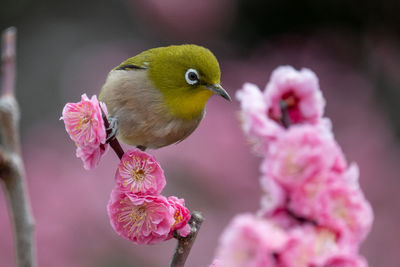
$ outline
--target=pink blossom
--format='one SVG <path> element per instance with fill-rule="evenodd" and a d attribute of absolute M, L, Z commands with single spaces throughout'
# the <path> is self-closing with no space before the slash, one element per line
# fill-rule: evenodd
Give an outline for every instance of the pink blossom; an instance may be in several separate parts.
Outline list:
<path fill-rule="evenodd" d="M 264 143 L 274 140 L 279 134 L 283 129 L 277 124 L 273 121 L 267 117 L 267 107 L 264 99 L 263 94 L 257 86 L 253 84 L 249 83 L 244 83 L 243 88 L 236 92 L 236 98 L 240 101 L 241 105 L 241 109 L 240 118 L 243 131 L 249 136 L 251 142 L 255 144 L 256 148 L 265 145 Z"/>
<path fill-rule="evenodd" d="M 288 108 L 290 120 L 292 124 L 301 124 L 305 123 L 310 124 L 315 124 L 319 123 L 324 111 L 325 101 L 320 90 L 317 76 L 311 70 L 304 68 L 299 71 L 290 66 L 281 66 L 274 70 L 272 74 L 269 82 L 266 87 L 265 94 L 265 98 L 268 116 L 275 121 L 280 122 L 282 116 L 280 102 L 284 101 Z"/>
<path fill-rule="evenodd" d="M 338 234 L 342 241 L 350 245 L 357 246 L 365 237 L 370 230 L 373 218 L 372 210 L 369 204 L 363 196 L 359 188 L 345 179 L 346 173 L 342 174 L 330 173 L 327 178 L 315 177 L 294 190 L 290 197 L 289 209 L 297 215 L 308 219 L 315 222 L 319 225 L 330 228 Z"/>
<path fill-rule="evenodd" d="M 162 169 L 154 157 L 149 154 L 138 149 L 133 149 L 125 152 L 118 166 L 115 176 L 116 181 L 121 190 L 133 193 L 148 194 L 156 195 L 160 194 L 166 183 L 163 170 Z"/>
<path fill-rule="evenodd" d="M 353 165 L 347 171 L 341 174 L 330 172 L 322 176 L 315 176 L 310 179 L 294 190 L 291 194 L 288 206 L 291 211 L 297 215 L 308 219 L 317 223 L 322 226 L 328 227 L 335 231 L 341 238 L 342 242 L 351 243 L 348 245 L 358 246 L 358 243 L 362 241 L 370 230 L 373 219 L 372 209 L 360 190 L 355 176 L 359 177 L 357 169 Z"/>
<path fill-rule="evenodd" d="M 305 228 L 300 228 L 293 230 L 288 235 L 288 239 L 285 245 L 282 249 L 278 255 L 280 266 L 285 267 L 308 267 L 315 253 L 313 248 L 315 236 L 313 229 L 310 227 Z"/>
<path fill-rule="evenodd" d="M 343 241 L 352 244 L 354 244 L 356 248 L 360 242 L 364 240 L 371 228 L 373 219 L 373 215 L 372 208 L 359 189 L 353 188 L 346 183 L 340 180 L 330 186 L 325 188 L 318 199 L 319 205 L 316 206 L 315 217 L 319 224 L 335 230 Z"/>
<path fill-rule="evenodd" d="M 144 196 L 136 195 L 122 191 L 118 187 L 113 189 L 107 208 L 111 224 L 114 230 L 121 236 L 137 244 L 155 244 L 171 238 L 169 234 L 172 226 L 175 222 L 174 215 L 174 210 L 165 197 L 160 195 L 156 196 L 148 195 Z"/>
<path fill-rule="evenodd" d="M 285 230 L 288 230 L 299 225 L 299 221 L 289 213 L 286 207 L 282 208 L 277 209 L 272 213 L 265 215 L 266 214 L 262 215 L 271 222 L 275 224 L 281 228 Z"/>
<path fill-rule="evenodd" d="M 310 225 L 307 225 L 302 227 L 296 227 L 288 231 L 288 240 L 278 256 L 279 260 L 280 266 L 285 267 L 303 267 L 315 266 L 310 263 L 317 263 L 316 266 L 320 266 L 319 263 L 334 252 L 337 252 L 339 249 L 336 243 L 336 236 L 334 232 L 332 232 L 325 228 L 316 228 Z"/>
<path fill-rule="evenodd" d="M 310 221 L 314 221 L 319 215 L 316 211 L 321 209 L 316 206 L 322 204 L 318 201 L 324 191 L 325 191 L 327 186 L 330 186 L 331 181 L 338 179 L 342 179 L 341 175 L 330 172 L 328 172 L 323 174 L 314 176 L 310 178 L 304 183 L 295 188 L 291 191 L 290 198 L 288 203 L 288 207 L 292 212 L 298 216 L 309 219 Z"/>
<path fill-rule="evenodd" d="M 81 101 L 77 103 L 67 103 L 63 110 L 61 119 L 64 120 L 66 130 L 70 137 L 75 143 L 77 148 L 76 151 L 76 156 L 82 160 L 84 165 L 84 168 L 88 170 L 97 167 L 101 157 L 108 149 L 108 144 L 105 144 L 106 140 L 106 131 L 102 117 L 102 109 L 107 116 L 107 109 L 104 103 L 98 101 L 95 94 L 90 100 L 85 93 L 81 97 Z"/>
<path fill-rule="evenodd" d="M 287 199 L 286 193 L 278 183 L 275 180 L 263 177 L 261 177 L 260 181 L 261 187 L 263 194 L 261 198 L 261 204 L 260 215 L 266 216 L 274 212 L 278 209 L 283 207 L 286 203 L 286 197 Z"/>
<path fill-rule="evenodd" d="M 103 155 L 108 151 L 108 144 L 103 145 L 102 143 L 101 145 L 97 147 L 85 146 L 77 146 L 76 152 L 76 156 L 82 160 L 84 165 L 84 168 L 87 170 L 93 169 L 98 166 L 99 163 L 102 156 Z"/>
<path fill-rule="evenodd" d="M 218 266 L 227 267 L 238 267 L 249 266 L 253 267 L 276 266 L 275 253 L 281 250 L 286 242 L 287 238 L 284 232 L 279 228 L 266 220 L 250 214 L 244 214 L 236 216 L 224 231 L 221 236 L 216 258 L 221 262 Z"/>
<path fill-rule="evenodd" d="M 171 228 L 171 234 L 176 230 L 178 231 L 179 235 L 185 237 L 189 234 L 191 230 L 189 225 L 188 222 L 191 217 L 190 212 L 185 206 L 185 204 L 184 199 L 180 199 L 174 196 L 171 196 L 167 199 L 169 204 L 173 207 L 174 211 L 174 217 L 175 221 Z"/>
<path fill-rule="evenodd" d="M 307 125 L 292 126 L 272 144 L 266 156 L 262 169 L 265 173 L 265 179 L 274 179 L 288 190 L 299 186 L 311 177 L 322 174 L 333 169 L 339 157 L 344 161 L 344 157 L 340 148 L 334 140 L 332 134 L 324 128 Z"/>
<path fill-rule="evenodd" d="M 106 139 L 106 132 L 102 117 L 101 107 L 107 115 L 107 111 L 106 107 L 103 103 L 99 103 L 96 96 L 94 94 L 90 100 L 85 93 L 81 97 L 81 101 L 77 103 L 67 103 L 63 110 L 61 119 L 64 120 L 66 130 L 72 140 L 79 146 L 88 146 L 97 147 L 101 144 L 104 144 Z"/>
<path fill-rule="evenodd" d="M 367 201 L 363 196 L 357 182 L 358 170 L 353 164 L 348 170 L 340 174 L 333 172 L 326 173 L 325 175 L 315 176 L 310 179 L 297 188 L 291 193 L 288 207 L 294 213 L 299 216 L 304 217 L 323 226 L 328 227 L 337 232 L 343 242 L 347 242 L 357 246 L 365 237 L 371 227 L 373 216 L 371 207 Z"/>
<path fill-rule="evenodd" d="M 319 266 L 325 267 L 368 267 L 368 264 L 366 260 L 362 256 L 355 254 L 347 254 L 339 253 L 335 255 L 334 255 L 324 261 L 326 262 Z"/>

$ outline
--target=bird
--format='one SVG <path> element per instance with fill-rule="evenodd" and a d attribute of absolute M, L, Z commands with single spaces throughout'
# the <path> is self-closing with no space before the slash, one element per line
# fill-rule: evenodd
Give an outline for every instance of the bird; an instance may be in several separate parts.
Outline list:
<path fill-rule="evenodd" d="M 108 138 L 117 137 L 121 142 L 144 150 L 148 148 L 156 149 L 180 142 L 188 137 L 198 126 L 205 114 L 205 106 L 211 95 L 218 95 L 231 102 L 231 97 L 221 85 L 221 73 L 218 60 L 210 50 L 202 46 L 191 44 L 183 44 L 152 48 L 127 59 L 110 71 L 100 91 L 99 98 L 106 105 L 112 133 Z"/>

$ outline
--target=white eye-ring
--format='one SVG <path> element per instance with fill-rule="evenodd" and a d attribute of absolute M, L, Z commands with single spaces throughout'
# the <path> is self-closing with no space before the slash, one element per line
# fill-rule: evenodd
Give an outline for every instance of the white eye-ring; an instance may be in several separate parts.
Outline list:
<path fill-rule="evenodd" d="M 186 71 L 185 76 L 186 82 L 191 85 L 193 85 L 199 82 L 199 77 L 198 72 L 194 69 L 191 68 Z"/>

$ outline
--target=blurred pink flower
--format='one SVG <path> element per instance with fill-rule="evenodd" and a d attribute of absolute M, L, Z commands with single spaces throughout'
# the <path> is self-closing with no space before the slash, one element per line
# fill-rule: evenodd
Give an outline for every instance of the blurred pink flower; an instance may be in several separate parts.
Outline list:
<path fill-rule="evenodd" d="M 274 179 L 287 189 L 292 189 L 297 187 L 315 175 L 320 175 L 328 171 L 332 170 L 339 158 L 343 162 L 345 157 L 329 131 L 322 127 L 317 127 L 309 125 L 296 125 L 291 127 L 280 136 L 276 142 L 272 143 L 263 164 L 262 169 L 265 173 L 264 179 Z"/>
<path fill-rule="evenodd" d="M 241 106 L 240 119 L 242 128 L 245 134 L 249 136 L 251 142 L 255 144 L 256 148 L 265 145 L 271 141 L 276 139 L 277 137 L 283 129 L 277 124 L 266 116 L 267 112 L 267 106 L 265 102 L 263 94 L 256 85 L 249 83 L 245 83 L 241 89 L 236 92 L 236 97 L 240 102 Z"/>
<path fill-rule="evenodd" d="M 94 94 L 90 100 L 85 93 L 81 97 L 81 101 L 77 103 L 67 103 L 63 110 L 61 119 L 64 120 L 66 130 L 72 140 L 79 145 L 96 147 L 105 143 L 106 137 L 106 132 L 102 117 L 101 107 L 107 115 L 107 110 L 104 104 L 98 101 L 96 96 Z"/>
<path fill-rule="evenodd" d="M 284 230 L 288 230 L 294 227 L 300 226 L 299 225 L 299 221 L 290 213 L 289 212 L 286 207 L 282 208 L 278 208 L 273 212 L 269 214 L 260 214 L 266 219 L 282 228 Z"/>
<path fill-rule="evenodd" d="M 116 181 L 121 190 L 137 194 L 148 194 L 157 195 L 161 193 L 166 184 L 164 173 L 162 169 L 154 157 L 149 154 L 138 149 L 131 149 L 133 150 L 126 151 L 119 164 L 115 176 Z"/>
<path fill-rule="evenodd" d="M 113 229 L 121 236 L 137 244 L 155 244 L 171 238 L 169 234 L 172 226 L 175 222 L 174 215 L 174 210 L 165 197 L 160 195 L 156 196 L 147 195 L 145 196 L 136 195 L 124 192 L 118 188 L 114 188 L 111 194 L 111 197 L 107 207 L 108 212 Z"/>
<path fill-rule="evenodd" d="M 278 256 L 279 260 L 280 266 L 285 267 L 298 267 L 321 266 L 321 262 L 324 262 L 327 258 L 345 248 L 339 248 L 336 242 L 336 234 L 328 229 L 320 227 L 315 227 L 311 225 L 305 225 L 307 226 L 296 227 L 288 231 L 288 241 Z"/>
<path fill-rule="evenodd" d="M 242 214 L 235 217 L 221 235 L 216 257 L 219 261 L 217 266 L 230 267 L 238 267 L 249 266 L 254 267 L 275 266 L 275 254 L 281 250 L 287 241 L 287 236 L 282 230 L 268 221 L 250 214 Z"/>
<path fill-rule="evenodd" d="M 347 254 L 339 253 L 336 255 L 334 255 L 325 260 L 325 262 L 321 265 L 319 266 L 326 267 L 368 267 L 368 264 L 366 260 L 362 256 L 355 254 Z"/>
<path fill-rule="evenodd" d="M 268 116 L 275 121 L 280 122 L 282 116 L 280 102 L 284 101 L 288 108 L 290 120 L 292 124 L 306 123 L 315 124 L 319 123 L 324 111 L 325 101 L 319 88 L 318 78 L 311 70 L 304 68 L 299 71 L 290 66 L 281 66 L 274 70 L 272 74 L 269 82 L 266 87 L 264 95 L 267 107 Z"/>
<path fill-rule="evenodd" d="M 108 150 L 109 145 L 107 144 L 102 144 L 97 147 L 85 146 L 77 146 L 76 152 L 76 156 L 82 160 L 84 165 L 85 170 L 89 170 L 93 169 L 98 166 L 99 163 L 102 155 L 106 153 Z"/>
<path fill-rule="evenodd" d="M 357 249 L 360 242 L 364 240 L 364 239 L 371 229 L 373 218 L 373 214 L 372 209 L 368 201 L 364 197 L 361 191 L 358 189 L 351 188 L 347 183 L 339 180 L 328 187 L 321 193 L 317 201 L 315 218 L 317 219 L 318 224 L 328 227 L 336 231 L 339 235 L 340 239 L 351 244 Z"/>
<path fill-rule="evenodd" d="M 347 172 L 342 174 L 330 173 L 327 178 L 317 176 L 297 188 L 290 196 L 289 209 L 297 215 L 308 219 L 317 223 L 318 225 L 330 228 L 337 233 L 340 238 L 341 242 L 347 243 L 356 248 L 365 237 L 370 230 L 373 219 L 372 209 L 366 199 L 364 198 L 360 189 L 353 184 L 349 184 L 346 179 Z"/>
<path fill-rule="evenodd" d="M 107 109 L 104 103 L 98 101 L 96 96 L 94 94 L 90 100 L 85 93 L 81 97 L 81 101 L 77 103 L 67 103 L 64 108 L 60 119 L 64 120 L 66 130 L 70 137 L 75 143 L 77 147 L 76 154 L 77 157 L 82 159 L 84 166 L 84 168 L 88 170 L 97 167 L 101 157 L 107 150 L 109 144 L 105 144 L 106 140 L 106 131 L 102 117 L 102 109 L 107 116 Z"/>
<path fill-rule="evenodd" d="M 369 204 L 364 198 L 358 184 L 359 171 L 357 165 L 353 163 L 349 166 L 341 149 L 334 138 L 330 119 L 323 117 L 325 102 L 319 89 L 318 80 L 314 73 L 306 68 L 298 71 L 288 66 L 282 66 L 274 71 L 263 95 L 255 85 L 247 84 L 236 94 L 241 104 L 242 127 L 245 133 L 262 144 L 257 151 L 265 157 L 261 167 L 261 187 L 264 191 L 258 215 L 270 224 L 280 228 L 287 241 L 281 249 L 273 252 L 274 258 L 263 266 L 297 267 L 324 266 L 327 260 L 338 259 L 347 265 L 347 259 L 360 259 L 357 255 L 360 243 L 369 231 L 372 223 L 372 210 Z M 247 257 L 242 266 L 258 266 L 259 251 L 247 248 Z M 272 254 L 267 244 L 275 238 L 268 236 L 265 242 L 253 242 L 259 248 L 264 246 L 264 256 Z M 282 124 L 282 104 L 286 106 L 290 122 Z M 217 256 L 224 264 L 229 261 L 220 252 Z M 226 230 L 226 236 L 233 235 L 238 230 Z M 255 227 L 251 230 L 258 231 L 260 240 L 264 234 Z M 275 130 L 266 124 L 277 126 L 280 131 Z M 247 241 L 244 236 L 240 236 L 245 245 Z M 234 257 L 228 254 L 233 262 Z M 252 260 L 257 263 L 252 265 Z"/>
<path fill-rule="evenodd" d="M 313 176 L 304 183 L 295 188 L 291 192 L 290 197 L 288 202 L 288 206 L 289 210 L 298 216 L 309 219 L 310 220 L 314 220 L 319 214 L 314 211 L 318 208 L 316 206 L 321 204 L 318 201 L 322 194 L 330 184 L 333 180 L 342 179 L 341 175 L 331 172 Z"/>
<path fill-rule="evenodd" d="M 291 231 L 288 235 L 288 240 L 283 248 L 278 255 L 280 266 L 285 267 L 308 267 L 315 253 L 314 248 L 315 235 L 314 230 L 310 227 L 298 227 Z"/>
<path fill-rule="evenodd" d="M 273 179 L 261 177 L 260 182 L 261 188 L 263 192 L 261 199 L 261 208 L 259 212 L 260 215 L 265 216 L 270 215 L 278 209 L 285 206 L 287 197 L 286 193 L 280 185 Z"/>

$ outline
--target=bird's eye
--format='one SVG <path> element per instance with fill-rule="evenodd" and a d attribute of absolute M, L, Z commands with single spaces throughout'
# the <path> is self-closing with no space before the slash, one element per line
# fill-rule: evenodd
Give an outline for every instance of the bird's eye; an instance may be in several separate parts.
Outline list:
<path fill-rule="evenodd" d="M 187 70 L 185 74 L 185 78 L 187 83 L 191 85 L 193 85 L 199 82 L 198 72 L 194 69 L 191 68 Z"/>

